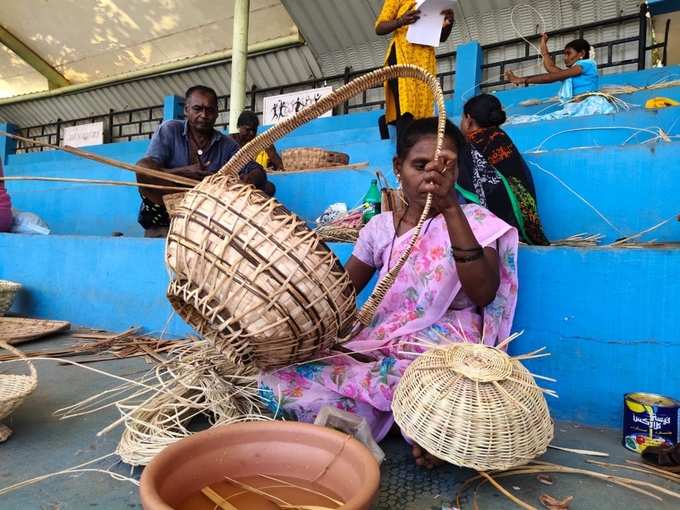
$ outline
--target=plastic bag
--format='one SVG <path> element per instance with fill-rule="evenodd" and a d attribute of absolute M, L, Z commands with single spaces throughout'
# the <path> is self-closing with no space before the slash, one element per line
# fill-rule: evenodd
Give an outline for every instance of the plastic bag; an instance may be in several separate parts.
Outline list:
<path fill-rule="evenodd" d="M 373 438 L 370 427 L 365 419 L 353 413 L 330 406 L 323 406 L 320 410 L 313 424 L 334 429 L 350 435 L 365 445 L 371 452 L 376 460 L 379 464 L 383 462 L 385 455 L 383 451 Z"/>
<path fill-rule="evenodd" d="M 335 203 L 326 208 L 326 209 L 315 221 L 318 226 L 322 226 L 330 223 L 348 214 L 348 209 L 346 203 Z"/>
<path fill-rule="evenodd" d="M 24 212 L 12 209 L 13 218 L 14 222 L 12 226 L 11 233 L 27 234 L 48 235 L 50 234 L 50 230 L 47 224 L 36 214 L 29 212 Z"/>

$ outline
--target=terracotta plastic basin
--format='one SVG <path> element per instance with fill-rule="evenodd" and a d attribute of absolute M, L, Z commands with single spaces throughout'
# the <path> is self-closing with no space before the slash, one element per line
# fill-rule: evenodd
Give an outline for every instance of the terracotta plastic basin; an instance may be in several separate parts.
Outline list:
<path fill-rule="evenodd" d="M 275 421 L 244 423 L 212 428 L 173 444 L 162 451 L 143 471 L 140 492 L 144 510 L 169 510 L 182 503 L 187 497 L 208 485 L 222 481 L 224 474 L 235 479 L 264 474 L 272 476 L 287 476 L 305 480 L 313 480 L 328 466 L 326 474 L 317 481 L 347 502 L 340 508 L 346 510 L 369 510 L 378 490 L 380 479 L 379 466 L 368 449 L 359 442 L 331 429 L 304 423 Z"/>

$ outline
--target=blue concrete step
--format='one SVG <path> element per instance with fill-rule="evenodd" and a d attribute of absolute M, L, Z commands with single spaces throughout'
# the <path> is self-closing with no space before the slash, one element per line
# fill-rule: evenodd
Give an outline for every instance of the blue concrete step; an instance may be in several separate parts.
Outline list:
<path fill-rule="evenodd" d="M 288 136 L 299 136 L 348 129 L 365 128 L 378 128 L 378 118 L 385 113 L 381 110 L 372 110 L 365 112 L 357 112 L 346 115 L 339 115 L 315 119 L 299 127 L 290 133 Z M 260 126 L 259 131 L 262 132 L 271 126 Z"/>
<path fill-rule="evenodd" d="M 645 90 L 627 94 L 616 94 L 615 97 L 627 103 L 630 108 L 636 110 L 644 108 L 646 101 L 652 98 L 659 97 L 666 97 L 676 101 L 680 101 L 680 86 L 649 90 Z M 504 107 L 508 116 L 518 115 L 546 114 L 556 111 L 561 107 L 557 100 L 539 104 L 523 105 L 519 103 L 511 104 L 503 103 Z"/>
<path fill-rule="evenodd" d="M 680 195 L 680 182 L 677 164 L 673 164 L 680 152 L 680 142 L 662 142 L 653 144 L 565 150 L 557 150 L 525 156 L 533 174 L 538 196 L 539 210 L 547 235 L 551 240 L 560 239 L 579 233 L 601 234 L 605 236 L 603 241 L 608 242 L 640 232 L 678 214 L 680 210 L 677 199 Z M 673 220 L 643 238 L 643 240 L 680 241 L 680 222 Z M 581 199 L 576 196 L 574 191 L 600 211 L 614 226 L 610 225 Z"/>
<path fill-rule="evenodd" d="M 584 232 L 604 234 L 608 241 L 636 233 L 678 213 L 676 204 L 670 197 L 680 196 L 680 183 L 671 164 L 678 152 L 680 142 L 550 151 L 525 155 L 533 173 L 538 192 L 539 208 L 548 236 L 553 240 Z M 139 199 L 136 188 L 25 181 L 7 183 L 16 208 L 35 212 L 45 219 L 55 234 L 108 235 L 115 231 L 131 236 L 141 236 L 142 232 L 136 221 Z M 353 161 L 369 161 L 371 165 L 367 169 L 275 174 L 270 177 L 277 186 L 277 196 L 281 202 L 308 221 L 312 221 L 332 202 L 345 202 L 351 207 L 361 199 L 378 169 L 394 184 L 391 163 L 393 151 L 389 142 L 347 144 L 333 148 L 350 152 Z M 8 165 L 7 175 L 37 175 L 120 180 L 133 180 L 132 174 L 102 165 L 62 155 L 61 160 L 30 165 Z M 667 241 L 680 239 L 679 224 L 674 221 L 647 237 Z M 565 187 L 570 187 L 597 208 L 616 228 L 612 227 L 580 199 Z M 562 180 L 564 184 L 532 164 L 537 164 Z"/>
<path fill-rule="evenodd" d="M 365 169 L 291 173 L 279 174 L 273 174 L 269 177 L 275 184 L 277 188 L 276 198 L 287 207 L 311 224 L 331 203 L 345 202 L 350 209 L 358 205 L 371 184 L 371 180 L 376 178 L 375 173 L 377 167 L 370 167 Z M 381 172 L 393 182 L 393 176 L 391 170 L 380 168 Z"/>
<path fill-rule="evenodd" d="M 60 182 L 22 181 L 8 181 L 6 185 L 15 209 L 36 213 L 47 223 L 54 234 L 109 235 L 113 232 L 121 232 L 127 236 L 143 236 L 143 230 L 137 223 L 137 215 L 141 199 L 135 187 L 112 186 L 89 184 L 76 184 Z M 129 172 L 62 153 L 45 153 L 11 157 L 5 169 L 5 176 L 36 176 L 107 180 L 131 182 L 135 181 L 135 175 Z M 118 158 L 130 162 L 138 161 L 145 149 L 145 144 L 136 151 Z M 127 144 L 112 144 L 122 147 Z"/>
<path fill-rule="evenodd" d="M 522 353 L 545 346 L 553 356 L 530 363 L 532 371 L 558 379 L 554 386 L 561 398 L 548 400 L 555 418 L 580 421 L 586 424 L 615 426 L 620 421 L 622 394 L 633 390 L 680 396 L 680 380 L 677 376 L 677 361 L 680 357 L 680 331 L 677 327 L 676 312 L 680 296 L 680 249 L 593 249 L 521 247 L 519 255 L 520 294 L 514 329 L 525 333 L 510 346 L 513 353 Z M 81 237 L 73 236 L 27 236 L 0 234 L 0 278 L 21 282 L 24 286 L 12 311 L 35 317 L 68 320 L 75 324 L 119 331 L 134 325 L 159 334 L 186 335 L 191 330 L 174 316 L 164 293 L 169 279 L 164 264 L 164 241 L 157 239 Z M 332 243 L 331 247 L 343 262 L 349 257 L 353 245 Z"/>
<path fill-rule="evenodd" d="M 643 87 L 678 79 L 680 75 L 680 64 L 663 68 L 657 68 L 639 71 L 604 75 L 600 76 L 600 87 L 625 86 Z M 540 85 L 533 85 L 526 87 L 516 87 L 494 92 L 506 108 L 517 106 L 523 101 L 530 99 L 547 99 L 557 96 L 560 87 L 559 83 Z M 651 91 L 656 95 L 663 96 L 665 88 Z"/>
<path fill-rule="evenodd" d="M 594 115 L 586 117 L 560 119 L 549 121 L 541 121 L 539 130 L 535 123 L 508 125 L 502 126 L 521 151 L 529 151 L 537 148 L 550 149 L 612 145 L 627 143 L 639 143 L 651 138 L 655 135 L 645 130 L 661 128 L 669 135 L 680 136 L 680 106 L 655 110 L 638 108 L 610 115 Z M 343 129 L 336 131 L 297 135 L 288 135 L 275 144 L 279 150 L 295 147 L 308 147 L 337 148 L 341 145 L 362 142 L 371 142 L 380 143 L 378 128 L 373 126 L 366 128 Z M 452 118 L 453 122 L 458 122 L 457 118 Z"/>
<path fill-rule="evenodd" d="M 289 135 L 283 138 L 275 144 L 279 151 L 295 147 L 325 147 L 329 145 L 335 145 L 348 143 L 367 142 L 381 142 L 379 132 L 377 125 L 371 127 L 344 129 L 334 131 L 309 134 Z"/>
<path fill-rule="evenodd" d="M 537 189 L 540 212 L 548 238 L 555 240 L 581 233 L 602 234 L 606 243 L 642 231 L 680 212 L 677 202 L 669 198 L 680 196 L 680 181 L 677 177 L 677 169 L 670 164 L 680 151 L 680 142 L 666 143 L 552 151 L 526 155 Z M 277 196 L 284 204 L 307 220 L 314 220 L 330 203 L 345 202 L 350 207 L 358 202 L 368 188 L 375 168 L 358 170 L 344 170 L 273 175 L 272 179 L 277 186 Z M 673 241 L 680 240 L 680 222 L 672 221 L 642 239 Z M 613 227 L 574 193 L 584 198 L 612 223 Z M 391 173 L 381 168 L 384 174 L 392 178 Z"/>
<path fill-rule="evenodd" d="M 544 150 L 604 146 L 641 143 L 654 137 L 659 127 L 669 135 L 676 136 L 680 135 L 680 106 L 655 110 L 637 109 L 610 115 L 599 115 L 555 120 L 503 126 L 503 128 L 522 152 L 533 151 L 539 149 Z"/>

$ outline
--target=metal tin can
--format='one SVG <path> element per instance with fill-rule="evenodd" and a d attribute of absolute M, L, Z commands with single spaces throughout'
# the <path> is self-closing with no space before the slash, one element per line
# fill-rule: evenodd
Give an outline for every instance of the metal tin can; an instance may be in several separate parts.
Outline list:
<path fill-rule="evenodd" d="M 630 450 L 641 453 L 649 446 L 672 446 L 680 441 L 680 402 L 668 397 L 647 393 L 629 393 L 624 395 L 623 432 L 623 446 Z"/>

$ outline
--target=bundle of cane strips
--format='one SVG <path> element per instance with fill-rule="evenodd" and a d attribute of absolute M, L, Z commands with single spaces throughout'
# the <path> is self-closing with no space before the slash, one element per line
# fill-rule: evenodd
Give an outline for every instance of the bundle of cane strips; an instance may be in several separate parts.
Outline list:
<path fill-rule="evenodd" d="M 264 414 L 261 401 L 258 395 L 257 380 L 252 370 L 232 363 L 207 342 L 203 341 L 179 346 L 168 353 L 168 358 L 140 378 L 93 396 L 79 403 L 57 411 L 62 419 L 93 413 L 114 405 L 122 416 L 97 434 L 103 434 L 122 424 L 124 430 L 116 451 L 123 461 L 132 465 L 146 465 L 166 446 L 192 434 L 188 427 L 190 420 L 200 415 L 206 415 L 212 425 L 270 419 Z"/>
<path fill-rule="evenodd" d="M 363 212 L 362 207 L 350 211 L 341 217 L 320 226 L 315 229 L 316 233 L 326 242 L 356 242 L 360 231 L 363 226 L 362 215 Z"/>

